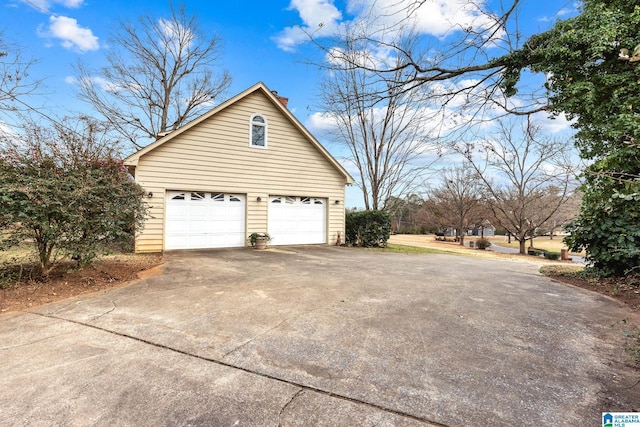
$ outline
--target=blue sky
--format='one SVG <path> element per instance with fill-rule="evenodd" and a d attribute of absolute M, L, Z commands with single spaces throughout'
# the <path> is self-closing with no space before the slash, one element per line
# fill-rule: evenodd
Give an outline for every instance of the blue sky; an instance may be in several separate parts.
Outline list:
<path fill-rule="evenodd" d="M 306 40 L 300 28 L 319 28 L 319 23 L 327 33 L 357 16 L 359 11 L 374 4 L 396 4 L 399 0 L 321 0 L 217 1 L 184 1 L 187 13 L 197 16 L 203 30 L 207 32 L 216 32 L 221 39 L 223 48 L 221 66 L 228 70 L 233 80 L 227 96 L 231 96 L 262 80 L 269 88 L 290 99 L 289 108 L 338 158 L 342 154 L 337 146 L 324 139 L 317 125 L 317 106 L 318 85 L 321 74 L 317 67 L 306 64 L 304 60 L 313 54 L 313 48 Z M 143 13 L 159 18 L 168 15 L 169 2 L 142 0 L 133 1 L 113 0 L 108 1 L 88 0 L 5 0 L 0 8 L 0 26 L 6 39 L 20 44 L 27 55 L 39 61 L 31 74 L 45 80 L 45 86 L 38 95 L 27 99 L 30 104 L 53 116 L 72 115 L 79 112 L 90 112 L 89 106 L 76 100 L 72 78 L 74 74 L 73 66 L 79 59 L 93 69 L 105 64 L 105 53 L 109 51 L 109 32 L 122 20 L 134 21 Z M 547 0 L 523 0 L 521 22 L 526 35 L 548 29 L 557 19 L 575 14 L 576 4 L 570 1 Z M 460 0 L 433 1 L 428 11 L 421 16 L 421 32 L 441 38 L 451 22 L 464 22 L 467 17 L 460 13 Z M 562 130 L 566 123 L 556 121 L 550 124 Z M 358 205 L 354 192 L 347 206 Z M 480 3 L 490 8 L 495 0 Z"/>

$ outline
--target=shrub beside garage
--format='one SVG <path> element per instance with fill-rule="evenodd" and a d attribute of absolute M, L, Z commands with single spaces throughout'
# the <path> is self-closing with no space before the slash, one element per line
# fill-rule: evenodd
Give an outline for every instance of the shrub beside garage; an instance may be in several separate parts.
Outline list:
<path fill-rule="evenodd" d="M 387 212 L 376 210 L 368 210 L 369 211 L 346 212 L 346 230 L 345 243 L 349 245 L 364 247 L 386 247 L 391 231 L 391 217 Z"/>

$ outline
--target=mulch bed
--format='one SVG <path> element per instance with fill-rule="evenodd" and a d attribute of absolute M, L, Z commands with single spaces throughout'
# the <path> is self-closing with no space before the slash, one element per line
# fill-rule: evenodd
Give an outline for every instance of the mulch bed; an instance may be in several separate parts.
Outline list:
<path fill-rule="evenodd" d="M 87 293 L 102 291 L 125 284 L 138 278 L 141 273 L 162 264 L 162 256 L 158 254 L 141 255 L 125 254 L 106 257 L 85 268 L 77 268 L 71 263 L 61 264 L 45 279 L 33 279 L 29 277 L 30 266 L 25 266 L 18 272 L 14 266 L 14 276 L 22 278 L 17 281 L 0 281 L 0 313 L 19 310 L 27 310 L 32 307 Z"/>
<path fill-rule="evenodd" d="M 584 277 L 572 275 L 547 273 L 548 276 L 558 281 L 600 293 L 616 299 L 626 304 L 630 308 L 635 311 L 640 311 L 640 273 L 636 273 L 625 277 L 606 278 Z"/>

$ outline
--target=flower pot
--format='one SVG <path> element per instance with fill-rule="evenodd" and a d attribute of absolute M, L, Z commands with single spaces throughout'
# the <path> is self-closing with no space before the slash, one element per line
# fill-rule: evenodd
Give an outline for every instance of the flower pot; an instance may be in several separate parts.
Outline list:
<path fill-rule="evenodd" d="M 255 243 L 255 249 L 259 250 L 263 250 L 267 248 L 268 239 L 265 237 L 257 237 Z"/>

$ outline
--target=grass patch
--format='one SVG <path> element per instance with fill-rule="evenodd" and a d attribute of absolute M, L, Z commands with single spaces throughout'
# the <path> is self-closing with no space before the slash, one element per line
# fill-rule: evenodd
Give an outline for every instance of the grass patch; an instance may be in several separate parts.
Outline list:
<path fill-rule="evenodd" d="M 540 268 L 540 273 L 547 276 L 565 276 L 574 277 L 578 276 L 582 274 L 584 270 L 584 266 L 580 265 L 572 265 L 547 265 Z"/>
<path fill-rule="evenodd" d="M 20 282 L 26 278 L 30 278 L 36 258 L 32 245 L 26 244 L 22 244 L 0 252 L 0 289 L 5 289 L 11 286 L 17 286 Z"/>
<path fill-rule="evenodd" d="M 0 250 L 0 265 L 9 263 L 26 262 L 34 262 L 36 259 L 36 254 L 34 250 L 34 246 L 32 244 L 24 243 L 19 245 L 12 247 L 6 250 Z"/>
<path fill-rule="evenodd" d="M 428 248 L 410 246 L 395 244 L 388 244 L 386 247 L 381 249 L 384 252 L 396 253 L 413 254 L 451 254 L 452 252 Z"/>
<path fill-rule="evenodd" d="M 534 248 L 545 251 L 559 252 L 563 249 L 567 248 L 561 236 L 557 236 L 550 240 L 549 237 L 542 236 L 540 237 L 534 238 Z M 519 249 L 519 243 L 513 238 L 510 243 L 505 236 L 497 236 L 488 238 L 497 245 L 505 247 L 510 247 L 515 249 Z M 527 250 L 530 246 L 530 240 L 527 240 L 526 245 Z M 584 256 L 584 251 L 579 254 Z"/>

